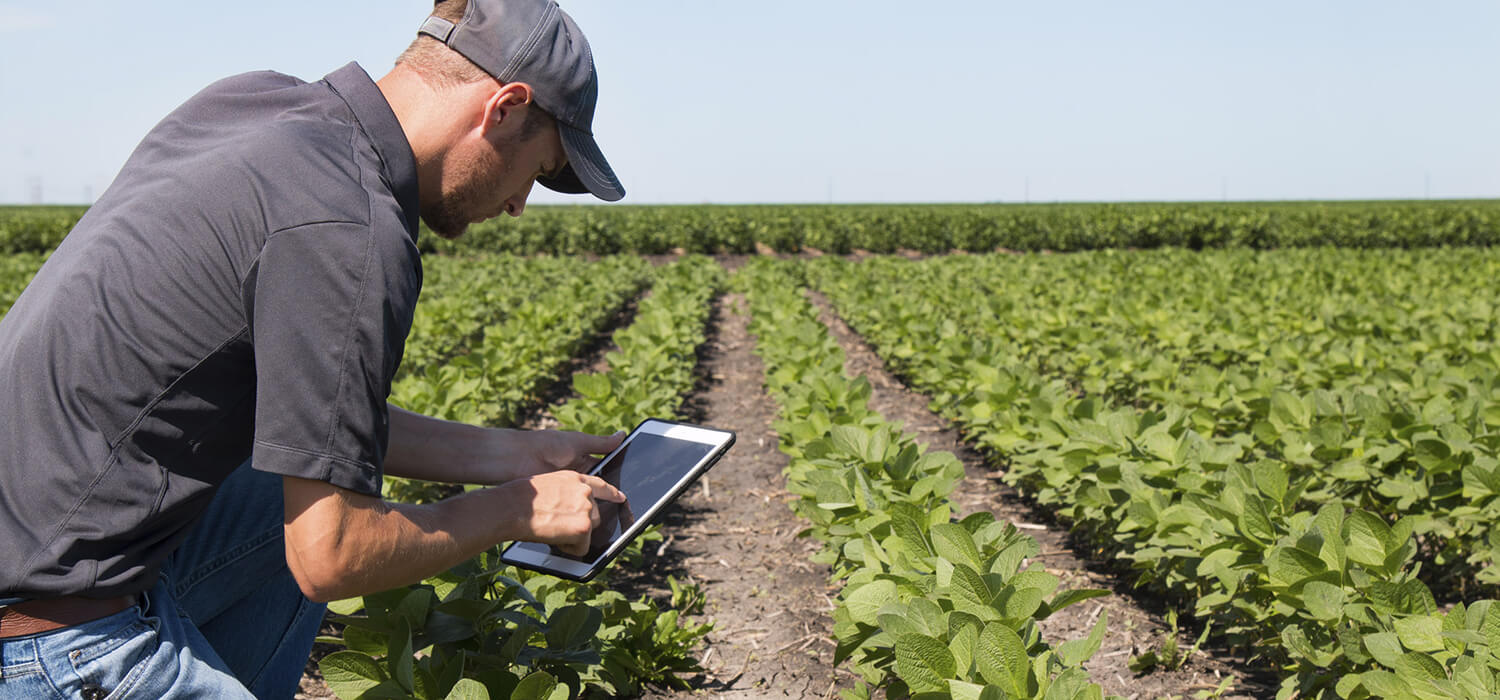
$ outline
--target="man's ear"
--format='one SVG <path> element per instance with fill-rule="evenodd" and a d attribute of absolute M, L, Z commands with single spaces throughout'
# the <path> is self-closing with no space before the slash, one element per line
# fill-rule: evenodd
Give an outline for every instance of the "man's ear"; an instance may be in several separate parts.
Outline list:
<path fill-rule="evenodd" d="M 482 130 L 487 134 L 493 130 L 517 126 L 524 122 L 524 111 L 531 106 L 533 99 L 533 90 L 529 84 L 522 82 L 511 82 L 499 86 L 487 99 L 484 106 Z"/>

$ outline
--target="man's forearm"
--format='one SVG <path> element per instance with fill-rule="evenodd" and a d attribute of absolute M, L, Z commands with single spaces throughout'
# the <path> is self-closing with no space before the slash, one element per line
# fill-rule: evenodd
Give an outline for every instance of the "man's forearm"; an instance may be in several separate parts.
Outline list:
<path fill-rule="evenodd" d="M 493 483 L 494 461 L 516 454 L 521 436 L 520 431 L 485 428 L 426 416 L 389 404 L 390 426 L 389 444 L 383 467 L 385 473 L 394 476 L 452 483 Z"/>
<path fill-rule="evenodd" d="M 287 477 L 285 487 L 287 518 L 286 554 L 288 563 L 305 594 L 316 600 L 334 600 L 410 584 L 449 569 L 499 542 L 526 536 L 525 520 L 530 516 L 529 492 L 522 483 L 507 489 L 492 488 L 473 491 L 430 505 L 393 504 L 317 482 Z"/>

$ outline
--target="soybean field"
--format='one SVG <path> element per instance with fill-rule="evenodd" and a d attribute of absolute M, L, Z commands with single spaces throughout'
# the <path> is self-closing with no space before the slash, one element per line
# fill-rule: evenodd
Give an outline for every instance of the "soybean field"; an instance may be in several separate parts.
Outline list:
<path fill-rule="evenodd" d="M 1357 203 L 562 208 L 476 229 L 466 243 L 424 239 L 424 291 L 390 401 L 429 415 L 500 428 L 558 428 L 606 433 L 658 416 L 736 430 L 738 446 L 600 579 L 583 585 L 500 565 L 498 549 L 420 584 L 334 603 L 302 689 L 305 697 L 378 698 L 760 697 L 949 699 L 1154 697 L 1315 698 L 1500 698 L 1500 347 L 1496 343 L 1500 277 L 1500 203 L 1473 201 Z M 16 299 L 82 210 L 0 211 L 0 314 Z M 464 487 L 386 478 L 385 497 L 415 503 L 447 498 Z"/>

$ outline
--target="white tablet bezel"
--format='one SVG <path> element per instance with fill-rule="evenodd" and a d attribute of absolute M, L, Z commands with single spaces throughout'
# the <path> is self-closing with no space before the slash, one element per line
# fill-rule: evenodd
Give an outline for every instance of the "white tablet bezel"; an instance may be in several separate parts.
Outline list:
<path fill-rule="evenodd" d="M 502 561 L 530 568 L 546 570 L 568 578 L 584 580 L 596 573 L 601 563 L 611 559 L 652 522 L 656 514 L 716 459 L 722 455 L 726 446 L 732 443 L 735 435 L 731 432 L 647 418 L 621 444 L 587 473 L 596 474 L 613 458 L 640 434 L 658 435 L 672 439 L 710 445 L 714 447 L 668 489 L 663 497 L 637 518 L 636 522 L 596 559 L 586 562 L 552 555 L 548 545 L 518 541 L 503 551 Z"/>

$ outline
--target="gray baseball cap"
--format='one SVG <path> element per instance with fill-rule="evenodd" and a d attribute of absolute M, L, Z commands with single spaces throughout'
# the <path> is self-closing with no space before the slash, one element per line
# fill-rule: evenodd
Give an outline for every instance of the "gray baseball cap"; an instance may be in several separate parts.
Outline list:
<path fill-rule="evenodd" d="M 552 190 L 565 193 L 591 193 L 605 201 L 618 201 L 626 193 L 595 141 L 591 127 L 598 93 L 597 76 L 589 44 L 576 23 L 552 0 L 469 0 L 464 16 L 457 24 L 435 16 L 429 17 L 418 31 L 447 45 L 501 82 L 524 82 L 532 86 L 536 103 L 556 120 L 569 163 L 557 178 L 542 178 L 537 181 Z"/>

